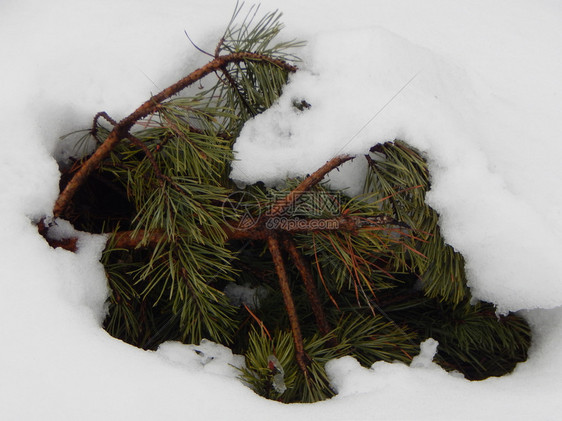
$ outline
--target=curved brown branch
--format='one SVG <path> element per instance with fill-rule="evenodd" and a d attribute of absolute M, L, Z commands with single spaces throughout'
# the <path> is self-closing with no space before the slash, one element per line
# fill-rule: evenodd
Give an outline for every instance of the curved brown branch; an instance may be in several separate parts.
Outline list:
<path fill-rule="evenodd" d="M 73 176 L 55 202 L 53 213 L 55 217 L 61 216 L 67 206 L 78 189 L 93 170 L 97 168 L 121 139 L 127 137 L 129 131 L 133 125 L 156 110 L 161 103 L 209 74 L 217 71 L 231 63 L 238 63 L 249 60 L 269 63 L 293 73 L 297 68 L 281 60 L 272 58 L 261 54 L 246 52 L 239 52 L 217 57 L 208 63 L 152 97 L 139 107 L 131 114 L 116 124 L 107 138 Z M 106 114 L 100 112 L 99 116 L 105 118 Z"/>
<path fill-rule="evenodd" d="M 239 52 L 217 57 L 208 63 L 149 99 L 130 115 L 118 123 L 129 129 L 138 121 L 152 112 L 156 106 L 209 74 L 217 71 L 228 64 L 235 63 L 239 63 L 247 60 L 251 61 L 266 62 L 284 69 L 290 72 L 294 72 L 297 70 L 296 66 L 291 65 L 282 60 L 272 58 L 268 56 L 256 53 L 246 52 Z"/>
<path fill-rule="evenodd" d="M 93 136 L 95 137 L 97 131 L 98 119 L 103 118 L 107 121 L 113 126 L 117 126 L 115 125 L 119 124 L 104 111 L 101 111 L 96 114 L 93 119 L 93 122 L 91 131 Z"/>

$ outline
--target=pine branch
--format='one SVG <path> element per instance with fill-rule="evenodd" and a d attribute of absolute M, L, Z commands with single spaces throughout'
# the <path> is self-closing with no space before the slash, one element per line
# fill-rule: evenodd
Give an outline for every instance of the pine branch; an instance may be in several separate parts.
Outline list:
<path fill-rule="evenodd" d="M 293 205 L 302 194 L 309 190 L 321 181 L 327 173 L 348 161 L 353 159 L 355 156 L 347 155 L 341 155 L 333 158 L 309 176 L 294 189 L 285 197 L 274 203 L 269 214 L 272 216 L 282 215 L 287 209 Z"/>
<path fill-rule="evenodd" d="M 375 159 L 367 154 L 369 169 L 366 181 L 366 190 L 379 193 L 385 200 L 380 202 L 382 210 L 394 214 L 395 218 L 409 226 L 414 235 L 410 238 L 408 246 L 411 252 L 407 258 L 408 269 L 418 273 L 423 282 L 424 290 L 428 297 L 439 298 L 459 303 L 469 295 L 466 280 L 463 257 L 444 241 L 438 226 L 438 214 L 425 203 L 425 195 L 430 186 L 427 164 L 420 153 L 402 142 L 396 141 L 375 145 L 370 151 L 376 154 Z"/>
<path fill-rule="evenodd" d="M 280 248 L 279 240 L 273 235 L 269 235 L 267 238 L 268 247 L 274 263 L 278 278 L 279 284 L 291 326 L 292 333 L 295 347 L 295 357 L 300 368 L 307 378 L 308 375 L 308 359 L 305 353 L 303 339 L 294 302 L 291 294 L 288 277 Z"/>
<path fill-rule="evenodd" d="M 217 71 L 231 63 L 238 63 L 246 61 L 252 61 L 270 64 L 282 68 L 289 72 L 295 72 L 297 68 L 281 60 L 264 55 L 248 52 L 237 52 L 227 55 L 218 57 L 152 97 L 139 107 L 131 114 L 116 124 L 107 138 L 73 176 L 65 188 L 60 194 L 54 206 L 53 213 L 54 217 L 60 217 L 78 189 L 93 170 L 98 167 L 122 138 L 127 137 L 129 131 L 133 125 L 156 110 L 161 103 L 209 74 Z"/>
<path fill-rule="evenodd" d="M 285 236 L 283 238 L 283 246 L 290 254 L 300 274 L 305 287 L 306 292 L 312 308 L 319 330 L 322 335 L 328 335 L 331 330 L 321 303 L 311 270 L 304 258 L 297 248 L 294 241 L 291 237 Z"/>
<path fill-rule="evenodd" d="M 97 150 L 62 175 L 66 184 L 53 209 L 54 216 L 73 216 L 76 229 L 110 234 L 102 259 L 110 286 L 109 313 L 103 325 L 112 335 L 140 347 L 154 348 L 167 339 L 194 343 L 206 338 L 226 344 L 247 357 L 243 377 L 260 395 L 288 402 L 313 402 L 333 396 L 324 367 L 329 359 L 350 354 L 367 367 L 377 360 L 409 362 L 419 347 L 413 340 L 430 334 L 440 341 L 440 362 L 473 378 L 504 374 L 525 357 L 531 339 L 527 324 L 515 315 L 497 320 L 491 306 L 464 306 L 470 298 L 462 256 L 444 242 L 439 230 L 437 213 L 424 202 L 430 185 L 428 167 L 421 154 L 399 140 L 373 146 L 367 156 L 366 194 L 350 198 L 331 190 L 320 181 L 332 170 L 355 157 L 348 155 L 334 157 L 301 181 L 288 180 L 285 188 L 272 192 L 279 200 L 270 200 L 271 190 L 258 183 L 238 193 L 228 176 L 234 140 L 247 120 L 270 107 L 279 98 L 297 59 L 287 51 L 300 43 L 273 41 L 282 27 L 277 11 L 258 19 L 253 7 L 240 27 L 228 26 L 213 55 L 198 48 L 212 60 L 151 98 L 118 123 L 105 112 L 97 113 L 85 140 L 96 140 Z M 50 245 L 76 251 L 77 238 L 49 238 L 49 228 L 43 219 L 37 226 Z M 198 81 L 202 90 L 190 97 L 172 97 Z M 202 78 L 211 75 L 212 87 L 203 91 Z M 263 204 L 269 204 L 267 212 L 259 212 Z M 237 5 L 231 24 L 241 9 Z M 421 279 L 423 292 L 416 288 Z M 326 294 L 318 295 L 323 284 Z"/>
<path fill-rule="evenodd" d="M 377 230 L 392 225 L 399 225 L 393 218 L 386 215 L 367 217 L 361 217 L 350 215 L 324 219 L 302 219 L 272 224 L 275 228 L 266 228 L 258 225 L 247 228 L 233 228 L 238 221 L 227 221 L 219 227 L 225 234 L 227 241 L 240 240 L 266 240 L 269 235 L 274 232 L 293 234 L 323 232 L 348 232 L 353 233 L 361 231 Z M 112 234 L 114 247 L 120 249 L 152 248 L 163 242 L 173 242 L 175 238 L 169 236 L 164 229 L 155 229 L 151 230 L 141 229 L 123 231 L 117 231 Z M 73 237 L 62 239 L 51 239 L 48 235 L 48 229 L 39 230 L 53 248 L 61 248 L 71 251 L 76 251 L 77 238 Z M 268 225 L 266 221 L 264 225 Z"/>
<path fill-rule="evenodd" d="M 362 230 L 369 230 L 395 224 L 394 219 L 385 215 L 373 217 L 365 217 L 345 216 L 328 219 L 302 219 L 286 223 L 282 223 L 271 229 L 256 226 L 248 228 L 232 228 L 236 221 L 226 223 L 220 226 L 225 233 L 228 240 L 241 240 L 245 239 L 260 240 L 265 240 L 272 232 L 283 232 L 292 234 L 301 233 L 326 232 L 326 231 L 349 232 L 353 233 Z M 133 231 L 121 231 L 114 234 L 116 248 L 125 248 L 130 249 L 140 247 L 154 246 L 162 241 L 171 241 L 163 230 L 155 230 L 148 232 L 144 230 L 137 230 Z"/>

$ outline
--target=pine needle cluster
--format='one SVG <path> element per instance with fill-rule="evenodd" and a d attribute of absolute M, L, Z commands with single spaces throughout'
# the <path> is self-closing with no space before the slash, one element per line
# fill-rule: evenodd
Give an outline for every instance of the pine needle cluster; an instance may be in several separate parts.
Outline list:
<path fill-rule="evenodd" d="M 325 173 L 353 157 L 342 157 L 332 166 L 301 180 L 290 180 L 274 189 L 256 183 L 241 191 L 228 178 L 233 155 L 232 146 L 244 123 L 275 103 L 299 59 L 292 54 L 302 43 L 294 41 L 276 42 L 282 27 L 277 11 L 259 18 L 255 8 L 240 22 L 239 7 L 212 55 L 212 69 L 203 75 L 209 89 L 156 101 L 118 124 L 105 113 L 99 113 L 86 136 L 97 151 L 114 142 L 90 173 L 61 214 L 83 230 L 110 235 L 103 259 L 111 293 L 105 327 L 110 334 L 136 346 L 149 350 L 170 339 L 194 344 L 207 339 L 227 345 L 247 358 L 240 378 L 262 396 L 286 402 L 313 402 L 334 396 L 324 366 L 328 360 L 350 354 L 367 367 L 379 360 L 410 362 L 419 351 L 419 343 L 430 336 L 440 342 L 436 361 L 448 370 L 458 370 L 471 380 L 509 373 L 517 362 L 525 360 L 530 341 L 530 330 L 524 319 L 515 315 L 497 316 L 492 305 L 472 302 L 461 255 L 445 242 L 439 230 L 437 213 L 425 203 L 425 194 L 431 188 L 427 163 L 420 153 L 399 140 L 375 145 L 363 159 L 368 168 L 363 196 L 349 197 L 319 182 Z M 63 189 L 93 156 L 82 157 L 65 174 Z M 305 112 L 312 104 L 295 102 L 295 111 Z"/>

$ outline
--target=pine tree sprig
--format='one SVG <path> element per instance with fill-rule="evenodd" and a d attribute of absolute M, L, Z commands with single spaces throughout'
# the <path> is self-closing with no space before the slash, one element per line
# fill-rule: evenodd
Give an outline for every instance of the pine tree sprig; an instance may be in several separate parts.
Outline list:
<path fill-rule="evenodd" d="M 280 12 L 259 15 L 253 6 L 244 18 L 239 4 L 213 55 L 197 48 L 212 60 L 146 101 L 120 122 L 105 112 L 96 113 L 90 130 L 75 135 L 83 152 L 66 165 L 53 215 L 70 219 L 78 229 L 107 234 L 108 242 L 102 258 L 110 290 L 105 329 L 112 335 L 140 348 L 153 349 L 166 340 L 197 343 L 205 339 L 228 345 L 247 359 L 240 378 L 260 395 L 284 402 L 313 402 L 334 396 L 324 365 L 331 359 L 351 355 L 367 368 L 377 361 L 409 363 L 418 351 L 420 341 L 432 337 L 440 342 L 436 361 L 448 370 L 458 370 L 471 380 L 509 373 L 518 362 L 525 360 L 532 335 L 524 318 L 513 314 L 497 317 L 491 304 L 472 303 L 462 255 L 445 242 L 439 227 L 439 216 L 424 200 L 431 186 L 428 165 L 422 154 L 400 140 L 374 145 L 366 156 L 367 173 L 364 194 L 350 197 L 323 181 L 328 173 L 356 157 L 349 155 L 336 156 L 304 179 L 287 179 L 284 185 L 271 188 L 259 183 L 240 189 L 229 179 L 234 143 L 246 121 L 274 105 L 299 60 L 293 53 L 302 43 L 280 38 Z M 78 239 L 51 237 L 47 218 L 39 223 L 38 229 L 51 245 L 76 251 Z M 304 99 L 294 105 L 304 114 L 311 107 Z M 199 82 L 201 90 L 188 89 Z"/>

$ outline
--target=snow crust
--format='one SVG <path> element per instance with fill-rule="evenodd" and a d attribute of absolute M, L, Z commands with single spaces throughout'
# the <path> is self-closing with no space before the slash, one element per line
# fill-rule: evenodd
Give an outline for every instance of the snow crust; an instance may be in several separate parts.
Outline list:
<path fill-rule="evenodd" d="M 78 253 L 50 249 L 32 223 L 50 212 L 58 191 L 58 168 L 52 156 L 60 135 L 89 126 L 93 115 L 102 109 L 119 120 L 144 100 L 208 59 L 188 45 L 184 30 L 202 47 L 212 51 L 235 4 L 229 1 L 147 1 L 4 1 L 0 3 L 0 76 L 3 99 L 0 103 L 0 336 L 0 418 L 5 419 L 326 419 L 557 419 L 561 411 L 562 367 L 559 350 L 562 344 L 562 193 L 562 55 L 562 4 L 557 1 L 415 0 L 334 2 L 262 1 L 263 10 L 283 9 L 287 36 L 310 40 L 301 54 L 304 61 L 277 105 L 248 124 L 236 145 L 239 160 L 231 176 L 242 183 L 260 179 L 272 184 L 285 176 L 305 175 L 338 153 L 364 153 L 373 143 L 401 138 L 424 152 L 430 163 L 433 187 L 427 200 L 439 211 L 446 240 L 466 256 L 471 288 L 476 297 L 496 303 L 499 311 L 521 310 L 533 326 L 534 341 L 529 360 L 508 376 L 473 383 L 447 373 L 431 362 L 431 343 L 423 345 L 427 354 L 417 367 L 379 362 L 365 369 L 350 357 L 333 361 L 327 367 L 338 396 L 313 405 L 285 405 L 261 399 L 234 378 L 234 367 L 242 362 L 226 348 L 208 342 L 194 345 L 164 344 L 155 352 L 142 351 L 109 337 L 101 328 L 108 291 L 100 258 L 105 238 L 81 233 Z M 356 188 L 363 169 L 353 162 L 331 180 L 340 187 Z M 306 99 L 313 107 L 303 112 L 294 112 L 292 100 Z M 66 222 L 58 221 L 62 233 L 73 229 Z"/>

